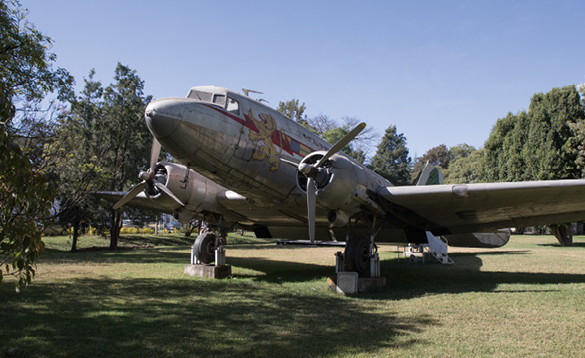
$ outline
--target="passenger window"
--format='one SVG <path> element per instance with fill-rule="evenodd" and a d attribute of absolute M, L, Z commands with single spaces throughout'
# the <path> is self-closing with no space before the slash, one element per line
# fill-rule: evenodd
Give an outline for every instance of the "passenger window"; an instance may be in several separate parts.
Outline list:
<path fill-rule="evenodd" d="M 227 111 L 233 114 L 238 115 L 239 115 L 239 103 L 235 100 L 231 98 L 228 97 L 227 107 Z"/>
<path fill-rule="evenodd" d="M 214 103 L 221 106 L 221 107 L 225 107 L 225 102 L 226 96 L 224 95 L 216 94 L 215 96 L 214 94 L 213 103 Z"/>

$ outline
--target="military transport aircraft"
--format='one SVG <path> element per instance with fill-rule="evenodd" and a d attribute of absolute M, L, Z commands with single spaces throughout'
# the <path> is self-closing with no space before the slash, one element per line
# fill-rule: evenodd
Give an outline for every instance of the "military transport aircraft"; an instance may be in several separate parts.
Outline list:
<path fill-rule="evenodd" d="M 332 229 L 337 238 L 346 238 L 345 268 L 367 277 L 375 244 L 373 240 L 412 243 L 426 243 L 428 234 L 446 238 L 450 246 L 481 247 L 499 247 L 507 244 L 509 233 L 498 230 L 503 228 L 571 222 L 585 219 L 585 180 L 567 180 L 477 184 L 397 186 L 340 152 L 366 125 L 361 123 L 339 142 L 332 146 L 314 133 L 257 100 L 224 88 L 212 86 L 192 87 L 185 98 L 162 98 L 149 103 L 145 113 L 146 124 L 154 136 L 150 168 L 138 175 L 143 181 L 127 193 L 108 193 L 122 198 L 113 207 L 117 209 L 126 204 L 153 208 L 172 213 L 182 222 L 198 218 L 222 227 L 239 226 L 253 231 L 258 237 L 300 239 L 328 238 Z M 203 262 L 212 262 L 216 236 L 200 234 L 195 243 L 196 253 Z M 161 145 L 184 165 L 158 161 Z"/>

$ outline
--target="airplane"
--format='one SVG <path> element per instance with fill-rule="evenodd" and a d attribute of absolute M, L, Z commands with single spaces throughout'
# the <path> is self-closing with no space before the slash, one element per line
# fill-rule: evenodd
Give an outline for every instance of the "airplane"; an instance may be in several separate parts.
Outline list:
<path fill-rule="evenodd" d="M 213 86 L 198 86 L 190 89 L 186 97 L 173 97 L 154 100 L 145 109 L 145 123 L 154 136 L 150 168 L 138 175 L 143 181 L 128 192 L 104 193 L 120 199 L 113 207 L 119 209 L 126 204 L 152 208 L 171 213 L 180 221 L 187 222 L 194 218 L 205 220 L 221 228 L 238 226 L 252 231 L 260 238 L 310 239 L 329 238 L 332 231 L 336 238 L 345 238 L 344 269 L 367 277 L 370 273 L 370 261 L 376 249 L 376 242 L 427 243 L 429 236 L 444 237 L 450 246 L 469 247 L 501 247 L 509 241 L 510 232 L 505 228 L 566 223 L 585 219 L 585 179 L 500 183 L 464 184 L 442 184 L 441 177 L 430 167 L 425 169 L 426 179 L 414 186 L 395 186 L 372 170 L 350 158 L 340 151 L 366 127 L 362 122 L 336 144 L 332 145 L 296 122 L 249 96 L 225 88 Z M 225 230 L 200 236 L 195 241 L 195 254 L 204 263 L 212 263 L 219 236 L 225 239 Z M 179 163 L 157 162 L 162 145 Z"/>

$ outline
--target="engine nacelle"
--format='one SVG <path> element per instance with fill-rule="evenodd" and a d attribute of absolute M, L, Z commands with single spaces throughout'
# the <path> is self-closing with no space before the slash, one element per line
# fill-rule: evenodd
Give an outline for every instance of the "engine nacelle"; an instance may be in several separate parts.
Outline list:
<path fill-rule="evenodd" d="M 368 189 L 375 191 L 378 187 L 392 185 L 386 180 L 372 172 L 353 160 L 342 154 L 335 154 L 319 168 L 319 172 L 314 179 L 317 189 L 317 205 L 330 210 L 329 220 L 332 225 L 337 227 L 344 226 L 352 215 L 358 213 L 364 205 L 374 211 L 378 210 L 377 204 L 370 199 L 367 194 Z M 300 163 L 315 164 L 324 156 L 325 152 L 320 151 L 309 154 Z M 306 192 L 307 184 L 307 178 L 299 172 L 297 178 L 297 183 L 300 189 Z"/>
<path fill-rule="evenodd" d="M 195 213 L 205 211 L 219 213 L 223 211 L 217 200 L 218 193 L 225 191 L 226 189 L 196 172 L 190 169 L 185 166 L 173 163 L 161 162 L 156 166 L 156 175 L 155 179 L 167 187 L 186 206 L 179 211 Z M 151 193 L 155 195 L 146 194 L 154 198 L 163 195 L 160 193 Z M 186 215 L 179 215 L 184 219 Z M 175 210 L 180 208 L 177 204 Z"/>

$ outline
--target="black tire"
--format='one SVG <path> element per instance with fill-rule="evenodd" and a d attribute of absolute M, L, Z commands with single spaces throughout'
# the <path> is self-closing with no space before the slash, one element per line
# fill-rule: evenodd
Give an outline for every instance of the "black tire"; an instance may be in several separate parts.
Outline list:
<path fill-rule="evenodd" d="M 216 235 L 210 232 L 208 232 L 200 235 L 196 238 L 194 246 L 194 252 L 197 258 L 201 263 L 208 264 L 212 263 L 215 259 L 215 248 Z"/>
<path fill-rule="evenodd" d="M 344 256 L 345 270 L 348 271 L 353 271 L 358 273 L 360 277 L 370 277 L 370 243 L 369 239 L 361 236 L 356 236 L 352 235 L 346 243 Z"/>

